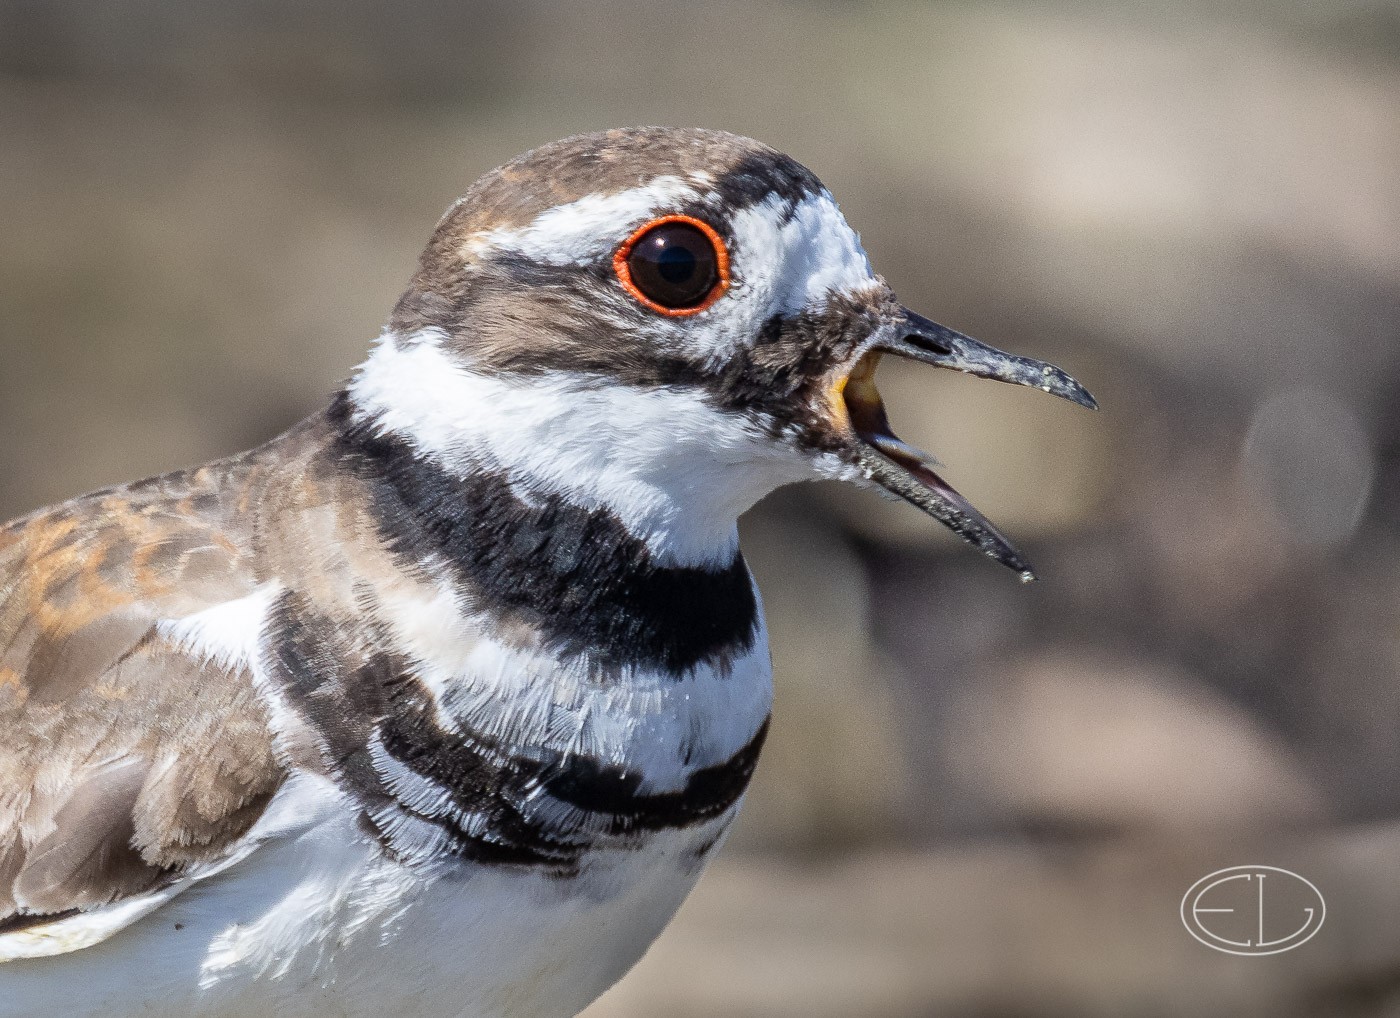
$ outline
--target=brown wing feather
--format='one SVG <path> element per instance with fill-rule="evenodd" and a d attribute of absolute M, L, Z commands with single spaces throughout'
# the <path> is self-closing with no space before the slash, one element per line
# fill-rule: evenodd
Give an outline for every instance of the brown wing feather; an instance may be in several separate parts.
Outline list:
<path fill-rule="evenodd" d="M 247 673 L 200 661 L 159 634 L 158 621 L 183 617 L 249 593 L 256 584 L 236 519 L 238 498 L 226 472 L 208 468 L 81 499 L 0 529 L 0 931 L 27 925 L 31 917 L 93 908 L 165 885 L 202 863 L 217 860 L 252 826 L 284 777 L 272 751 L 266 716 Z"/>

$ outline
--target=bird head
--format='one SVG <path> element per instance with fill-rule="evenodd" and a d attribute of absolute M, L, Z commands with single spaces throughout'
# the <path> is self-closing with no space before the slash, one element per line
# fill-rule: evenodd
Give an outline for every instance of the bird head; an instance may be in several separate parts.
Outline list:
<path fill-rule="evenodd" d="M 885 354 L 1040 389 L 1092 408 L 1095 401 L 1081 385 L 1056 366 L 997 350 L 907 310 L 877 273 L 832 196 L 808 169 L 765 145 L 724 132 L 642 127 L 571 138 L 532 150 L 483 177 L 443 215 L 380 342 L 349 388 L 359 414 L 454 470 L 502 470 L 521 494 L 560 494 L 584 506 L 608 509 L 658 555 L 679 562 L 715 561 L 732 554 L 737 516 L 774 487 L 790 482 L 828 478 L 878 486 L 914 504 L 998 561 L 1031 578 L 1023 555 L 935 471 L 933 459 L 894 436 L 874 382 L 876 366 Z"/>

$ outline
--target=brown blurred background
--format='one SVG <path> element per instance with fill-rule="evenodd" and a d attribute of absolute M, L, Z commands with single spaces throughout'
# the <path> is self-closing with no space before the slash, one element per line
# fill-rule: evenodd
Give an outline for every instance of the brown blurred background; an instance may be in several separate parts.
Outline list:
<path fill-rule="evenodd" d="M 1023 390 L 891 364 L 881 383 L 904 436 L 941 456 L 954 483 L 1027 547 L 1044 580 L 1028 589 L 911 510 L 858 492 L 811 487 L 775 495 L 744 524 L 775 632 L 779 722 L 733 843 L 647 959 L 588 1016 L 1400 1016 L 1400 6 L 1375 0 L 1116 3 L 534 3 L 365 0 L 82 3 L 0 0 L 0 517 L 95 487 L 200 461 L 256 443 L 314 408 L 366 351 L 440 211 L 479 174 L 525 148 L 573 132 L 642 122 L 714 126 L 760 137 L 813 167 L 842 201 L 877 265 L 911 307 L 999 346 L 1058 361 L 1091 386 L 1105 409 L 1095 416 Z M 1280 865 L 1309 877 L 1328 899 L 1326 926 L 1297 951 L 1262 959 L 1215 954 L 1187 936 L 1176 909 L 1196 878 L 1237 863 Z"/>

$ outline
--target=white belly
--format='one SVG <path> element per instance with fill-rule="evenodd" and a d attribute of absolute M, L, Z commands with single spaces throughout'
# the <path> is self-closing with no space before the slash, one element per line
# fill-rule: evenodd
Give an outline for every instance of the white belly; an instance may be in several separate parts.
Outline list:
<path fill-rule="evenodd" d="M 676 912 L 738 807 L 706 824 L 654 835 L 639 848 L 598 851 L 587 858 L 579 877 L 559 879 L 519 870 L 467 865 L 431 878 L 415 874 L 382 856 L 345 811 L 291 838 L 265 844 L 236 866 L 191 888 L 110 939 L 77 952 L 0 964 L 0 1016 L 150 1016 L 287 1014 L 356 1018 L 362 1016 L 561 1018 L 581 1011 L 635 963 Z"/>

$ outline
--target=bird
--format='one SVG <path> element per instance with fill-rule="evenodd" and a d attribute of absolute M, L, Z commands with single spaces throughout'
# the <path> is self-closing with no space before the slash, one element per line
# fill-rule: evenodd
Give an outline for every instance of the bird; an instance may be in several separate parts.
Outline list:
<path fill-rule="evenodd" d="M 0 527 L 0 1016 L 384 1015 L 552 1018 L 578 1013 L 627 972 L 664 928 L 720 845 L 740 806 L 769 728 L 773 681 L 761 600 L 738 545 L 737 518 L 777 486 L 840 479 L 908 501 L 1026 580 L 1034 576 L 1023 554 L 939 475 L 937 461 L 894 435 L 874 381 L 886 355 L 1043 390 L 1093 409 L 1093 396 L 1059 367 L 995 349 L 906 309 L 876 272 L 829 190 L 803 165 L 762 143 L 716 130 L 649 127 L 573 136 L 532 150 L 483 176 L 444 213 L 367 358 L 317 413 L 251 452 L 75 498 Z"/>

